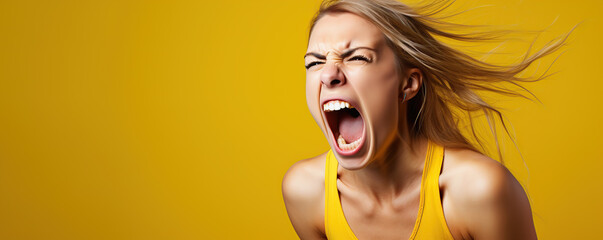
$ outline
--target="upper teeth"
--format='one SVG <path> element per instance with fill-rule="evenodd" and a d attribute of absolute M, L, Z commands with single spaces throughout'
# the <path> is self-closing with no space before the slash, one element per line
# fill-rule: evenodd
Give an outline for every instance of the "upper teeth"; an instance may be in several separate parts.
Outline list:
<path fill-rule="evenodd" d="M 323 109 L 325 112 L 336 111 L 346 108 L 355 108 L 348 103 L 340 100 L 334 100 L 328 102 L 323 105 Z"/>

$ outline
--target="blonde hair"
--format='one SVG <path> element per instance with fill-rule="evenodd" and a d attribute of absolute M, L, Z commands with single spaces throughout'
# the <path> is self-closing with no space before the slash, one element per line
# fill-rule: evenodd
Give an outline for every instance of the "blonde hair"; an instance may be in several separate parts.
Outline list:
<path fill-rule="evenodd" d="M 502 156 L 496 131 L 496 121 L 500 122 L 507 134 L 513 139 L 506 126 L 501 112 L 482 99 L 477 92 L 489 92 L 512 96 L 528 97 L 518 91 L 507 88 L 503 84 L 509 84 L 532 95 L 520 83 L 541 80 L 545 75 L 530 78 L 518 77 L 520 73 L 537 60 L 554 52 L 564 45 L 569 33 L 550 42 L 541 49 L 532 54 L 526 53 L 520 62 L 509 65 L 496 65 L 474 58 L 439 41 L 434 37 L 439 37 L 468 42 L 494 40 L 504 35 L 506 31 L 485 31 L 477 33 L 455 33 L 444 29 L 456 29 L 467 26 L 448 22 L 434 16 L 449 5 L 448 1 L 442 1 L 414 8 L 393 0 L 325 0 L 311 23 L 310 33 L 319 19 L 329 13 L 347 12 L 361 16 L 373 23 L 382 31 L 389 45 L 396 54 L 400 69 L 408 67 L 417 67 L 423 72 L 423 85 L 418 94 L 408 102 L 407 117 L 411 137 L 424 137 L 440 145 L 447 147 L 461 147 L 479 151 L 475 144 L 480 145 L 482 150 L 485 148 L 475 129 L 473 117 L 476 113 L 484 113 L 495 141 L 499 157 L 502 162 Z M 473 143 L 461 132 L 458 123 L 460 119 L 459 112 L 468 117 Z M 430 13 L 423 13 L 431 8 Z"/>

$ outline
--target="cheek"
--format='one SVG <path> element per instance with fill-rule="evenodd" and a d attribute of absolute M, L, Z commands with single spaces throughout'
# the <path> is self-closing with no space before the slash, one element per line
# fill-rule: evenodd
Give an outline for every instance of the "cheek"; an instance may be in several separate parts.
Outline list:
<path fill-rule="evenodd" d="M 320 113 L 319 100 L 319 95 L 320 83 L 318 77 L 313 77 L 312 74 L 307 74 L 306 79 L 306 102 L 309 110 L 315 120 L 322 129 L 322 122 Z"/>
<path fill-rule="evenodd" d="M 363 81 L 359 87 L 364 94 L 363 98 L 375 130 L 381 133 L 388 134 L 392 132 L 397 128 L 399 119 L 398 110 L 399 82 L 397 71 L 394 67 L 391 66 L 387 67 L 377 67 L 363 73 L 368 81 Z"/>
<path fill-rule="evenodd" d="M 381 126 L 397 126 L 398 116 L 398 91 L 394 89 L 396 89 L 398 85 L 383 83 L 377 83 L 371 88 L 366 88 L 370 91 L 374 93 L 366 97 L 369 98 L 370 104 L 369 108 L 372 112 L 372 114 L 375 118 L 377 124 Z"/>

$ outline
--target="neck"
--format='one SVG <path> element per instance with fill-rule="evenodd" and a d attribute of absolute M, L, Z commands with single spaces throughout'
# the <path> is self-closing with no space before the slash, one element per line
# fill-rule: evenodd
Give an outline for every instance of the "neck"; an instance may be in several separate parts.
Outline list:
<path fill-rule="evenodd" d="M 400 131 L 392 137 L 389 145 L 383 150 L 378 152 L 372 161 L 364 168 L 358 170 L 350 171 L 344 169 L 341 175 L 341 180 L 350 183 L 357 190 L 373 196 L 379 200 L 394 199 L 401 194 L 408 188 L 420 183 L 424 165 L 428 141 L 424 138 L 411 138 L 407 126 L 405 117 L 401 117 L 401 119 L 399 127 Z"/>

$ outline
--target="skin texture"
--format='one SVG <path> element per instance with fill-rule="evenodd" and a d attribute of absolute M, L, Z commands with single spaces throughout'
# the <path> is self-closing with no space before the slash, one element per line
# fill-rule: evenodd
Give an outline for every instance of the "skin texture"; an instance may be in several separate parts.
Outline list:
<path fill-rule="evenodd" d="M 333 148 L 337 143 L 325 120 L 322 105 L 325 100 L 336 98 L 352 103 L 358 110 L 364 121 L 364 141 L 360 151 L 352 155 L 344 155 L 334 152 L 339 162 L 339 177 L 337 185 L 345 216 L 351 228 L 359 239 L 409 239 L 417 216 L 421 178 L 427 143 L 426 139 L 414 139 L 410 142 L 404 114 L 406 110 L 405 100 L 411 99 L 419 90 L 423 79 L 421 71 L 415 68 L 407 68 L 398 73 L 396 58 L 379 29 L 363 18 L 349 13 L 328 14 L 320 19 L 311 33 L 305 63 L 308 67 L 306 83 L 307 103 L 311 113 Z M 536 239 L 529 202 L 521 186 L 503 165 L 479 153 L 464 149 L 446 148 L 440 183 L 444 214 L 451 233 L 455 239 Z M 300 239 L 324 239 L 324 176 L 326 154 L 313 158 L 299 161 L 290 168 L 283 179 L 283 195 L 290 219 Z"/>

